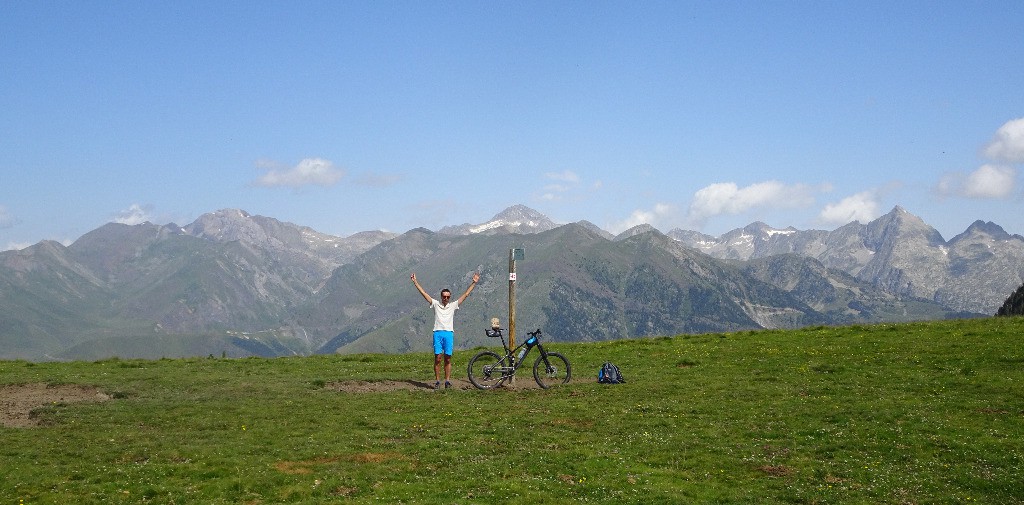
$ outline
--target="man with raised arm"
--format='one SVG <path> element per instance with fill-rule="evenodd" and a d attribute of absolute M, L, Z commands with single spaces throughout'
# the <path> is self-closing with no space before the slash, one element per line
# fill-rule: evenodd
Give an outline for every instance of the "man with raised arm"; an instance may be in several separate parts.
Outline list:
<path fill-rule="evenodd" d="M 479 273 L 474 272 L 472 281 L 465 292 L 456 301 L 451 301 L 451 291 L 446 288 L 440 292 L 441 300 L 433 299 L 419 284 L 415 273 L 411 274 L 410 278 L 419 292 L 434 311 L 433 341 L 435 358 L 434 362 L 435 382 L 434 389 L 440 389 L 440 371 L 442 356 L 444 356 L 444 368 L 445 388 L 451 388 L 451 360 L 453 351 L 454 329 L 454 314 L 469 295 L 479 280 Z"/>

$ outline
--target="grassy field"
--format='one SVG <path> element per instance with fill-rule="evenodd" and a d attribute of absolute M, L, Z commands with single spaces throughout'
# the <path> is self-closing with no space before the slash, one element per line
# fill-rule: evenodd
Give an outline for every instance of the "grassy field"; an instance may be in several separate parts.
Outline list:
<path fill-rule="evenodd" d="M 0 428 L 0 504 L 87 503 L 265 504 L 288 503 L 900 503 L 1024 503 L 1024 318 L 992 319 L 684 336 L 590 344 L 550 345 L 572 361 L 577 382 L 557 389 L 540 390 L 524 372 L 513 389 L 489 391 L 408 389 L 373 392 L 346 392 L 337 386 L 356 381 L 432 381 L 432 357 L 427 354 L 330 356 L 270 359 L 113 360 L 65 363 L 0 362 L 0 384 L 94 385 L 112 398 L 100 403 L 50 403 L 33 411 L 39 427 Z M 621 385 L 597 385 L 596 373 L 603 360 L 618 363 L 629 383 Z M 471 351 L 456 352 L 456 376 L 462 380 Z"/>

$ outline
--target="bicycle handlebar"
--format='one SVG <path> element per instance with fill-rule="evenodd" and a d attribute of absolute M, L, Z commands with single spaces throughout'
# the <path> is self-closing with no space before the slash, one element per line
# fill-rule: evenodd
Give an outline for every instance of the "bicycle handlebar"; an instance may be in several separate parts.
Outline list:
<path fill-rule="evenodd" d="M 501 335 L 503 331 L 507 330 L 503 328 L 490 328 L 484 331 L 489 336 L 493 336 L 495 337 Z M 532 332 L 527 332 L 527 335 L 534 337 L 538 337 L 542 336 L 542 331 L 539 327 L 536 331 Z"/>

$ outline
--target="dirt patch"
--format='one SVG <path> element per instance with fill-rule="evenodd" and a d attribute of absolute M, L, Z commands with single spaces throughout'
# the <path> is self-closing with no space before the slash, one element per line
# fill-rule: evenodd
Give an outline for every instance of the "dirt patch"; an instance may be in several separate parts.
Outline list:
<path fill-rule="evenodd" d="M 398 380 L 364 381 L 365 380 L 348 380 L 328 383 L 324 386 L 326 389 L 349 393 L 363 393 L 384 392 L 405 390 L 412 391 L 434 391 L 434 381 Z M 474 388 L 468 381 L 452 380 L 452 388 L 462 390 Z"/>
<path fill-rule="evenodd" d="M 337 462 L 340 458 L 319 458 L 311 460 L 301 461 L 278 461 L 274 466 L 280 473 L 291 474 L 304 475 L 313 473 L 315 468 L 319 466 Z"/>
<path fill-rule="evenodd" d="M 0 426 L 22 428 L 38 426 L 40 422 L 32 416 L 33 410 L 47 405 L 83 402 L 100 402 L 110 400 L 110 396 L 91 386 L 75 385 L 49 385 L 42 382 L 32 384 L 8 385 L 0 386 Z"/>
<path fill-rule="evenodd" d="M 360 380 L 350 380 L 326 383 L 325 389 L 349 393 L 362 393 L 385 392 L 405 390 L 410 391 L 434 391 L 434 381 L 398 380 L 365 381 Z M 533 379 L 517 378 L 513 384 L 507 384 L 495 389 L 504 390 L 541 389 Z M 468 380 L 452 379 L 452 390 L 477 390 Z"/>
<path fill-rule="evenodd" d="M 400 461 L 407 458 L 397 453 L 359 453 L 342 457 L 338 456 L 327 458 L 317 458 L 309 460 L 299 461 L 280 461 L 273 464 L 273 467 L 280 472 L 295 475 L 307 475 L 320 470 L 325 466 L 335 464 L 343 459 L 349 461 L 362 464 L 379 464 L 391 461 Z"/>
<path fill-rule="evenodd" d="M 765 474 L 771 477 L 786 477 L 792 475 L 795 471 L 791 468 L 784 465 L 763 465 L 757 468 Z"/>

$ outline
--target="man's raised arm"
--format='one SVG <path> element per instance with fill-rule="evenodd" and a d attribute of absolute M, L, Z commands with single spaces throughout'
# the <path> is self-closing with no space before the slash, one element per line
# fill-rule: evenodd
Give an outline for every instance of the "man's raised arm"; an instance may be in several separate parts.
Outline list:
<path fill-rule="evenodd" d="M 433 303 L 433 299 L 431 297 L 421 286 L 418 282 L 417 278 L 415 273 L 412 273 L 410 277 L 413 283 L 419 292 L 428 303 Z"/>
<path fill-rule="evenodd" d="M 475 286 L 479 280 L 480 276 L 478 272 L 475 272 L 473 276 L 473 280 L 465 292 L 458 300 L 460 306 L 468 296 Z"/>

